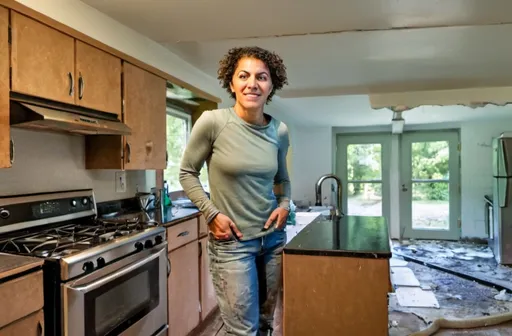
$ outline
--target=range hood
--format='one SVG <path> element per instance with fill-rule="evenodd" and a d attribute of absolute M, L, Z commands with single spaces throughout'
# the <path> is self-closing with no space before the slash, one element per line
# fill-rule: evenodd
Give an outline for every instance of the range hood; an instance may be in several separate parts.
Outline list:
<path fill-rule="evenodd" d="M 13 127 L 30 129 L 54 131 L 87 135 L 131 135 L 131 129 L 119 120 L 116 115 L 58 103 L 50 102 L 43 100 L 39 101 L 32 98 L 14 98 L 11 93 L 10 108 L 10 123 Z"/>

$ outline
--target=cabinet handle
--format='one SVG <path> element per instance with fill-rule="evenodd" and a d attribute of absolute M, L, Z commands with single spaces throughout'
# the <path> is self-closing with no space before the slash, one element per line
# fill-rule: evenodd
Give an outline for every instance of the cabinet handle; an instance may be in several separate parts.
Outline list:
<path fill-rule="evenodd" d="M 167 256 L 168 265 L 166 266 L 168 266 L 167 275 L 169 277 L 171 273 L 172 269 L 171 262 L 169 256 Z"/>
<path fill-rule="evenodd" d="M 11 137 L 10 142 L 10 164 L 12 165 L 14 163 L 15 157 L 15 152 L 14 143 Z"/>
<path fill-rule="evenodd" d="M 129 144 L 127 141 L 126 145 L 127 159 L 127 163 L 129 163 L 131 159 L 131 149 Z"/>
<path fill-rule="evenodd" d="M 81 74 L 81 72 L 79 72 L 79 99 L 81 100 L 83 98 L 85 82 Z"/>
<path fill-rule="evenodd" d="M 179 237 L 183 237 L 188 235 L 189 233 L 189 231 L 185 231 L 180 233 L 176 236 Z"/>
<path fill-rule="evenodd" d="M 37 334 L 38 336 L 42 336 L 43 334 L 43 330 L 41 322 L 39 321 L 37 325 Z"/>
<path fill-rule="evenodd" d="M 198 242 L 199 244 L 199 258 L 203 257 L 202 256 L 202 242 Z"/>
<path fill-rule="evenodd" d="M 70 80 L 70 86 L 69 95 L 72 96 L 73 96 L 74 92 L 74 85 L 73 74 L 70 72 L 68 72 L 69 82 Z"/>

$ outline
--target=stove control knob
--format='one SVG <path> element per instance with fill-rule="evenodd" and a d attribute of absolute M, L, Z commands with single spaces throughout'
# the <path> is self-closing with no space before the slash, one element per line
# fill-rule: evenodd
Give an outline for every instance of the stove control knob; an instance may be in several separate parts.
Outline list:
<path fill-rule="evenodd" d="M 153 247 L 153 242 L 150 240 L 146 240 L 145 243 L 144 247 L 149 249 L 149 248 Z"/>
<path fill-rule="evenodd" d="M 89 203 L 89 199 L 86 197 L 85 196 L 82 200 L 82 203 L 84 206 L 88 204 Z"/>
<path fill-rule="evenodd" d="M 158 245 L 162 243 L 163 241 L 163 240 L 162 236 L 159 235 L 155 237 L 155 244 Z"/>
<path fill-rule="evenodd" d="M 93 271 L 94 269 L 94 263 L 91 261 L 87 261 L 89 262 L 85 262 L 83 266 L 83 270 L 87 272 Z"/>
<path fill-rule="evenodd" d="M 5 209 L 1 209 L 0 212 L 0 218 L 3 219 L 8 219 L 10 217 L 10 213 L 9 211 Z"/>
<path fill-rule="evenodd" d="M 135 242 L 135 247 L 137 251 L 139 251 L 143 250 L 144 246 L 142 242 L 137 242 L 136 244 Z"/>
<path fill-rule="evenodd" d="M 77 201 L 73 199 L 71 202 L 71 206 L 73 207 L 76 207 L 77 205 Z"/>
<path fill-rule="evenodd" d="M 99 257 L 97 260 L 97 265 L 98 267 L 102 267 L 105 266 L 106 263 L 104 258 L 103 257 Z"/>

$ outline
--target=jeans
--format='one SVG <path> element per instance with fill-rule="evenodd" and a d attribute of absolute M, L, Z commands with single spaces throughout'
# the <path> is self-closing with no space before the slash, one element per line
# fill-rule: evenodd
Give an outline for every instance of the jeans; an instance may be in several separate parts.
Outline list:
<path fill-rule="evenodd" d="M 254 336 L 271 335 L 272 331 L 274 312 L 282 278 L 281 269 L 283 248 L 286 243 L 286 231 L 276 230 L 264 236 L 256 239 L 245 241 L 240 241 L 235 238 L 228 241 L 217 241 L 210 234 L 209 247 L 210 269 L 222 318 L 224 323 L 219 335 Z"/>

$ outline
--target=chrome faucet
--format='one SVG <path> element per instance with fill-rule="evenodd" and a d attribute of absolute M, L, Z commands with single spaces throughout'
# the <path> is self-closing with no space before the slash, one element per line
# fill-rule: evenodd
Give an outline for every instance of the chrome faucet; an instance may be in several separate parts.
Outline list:
<path fill-rule="evenodd" d="M 344 216 L 341 210 L 342 208 L 342 183 L 340 179 L 340 178 L 333 174 L 327 174 L 321 176 L 316 183 L 315 188 L 316 197 L 316 201 L 315 206 L 321 206 L 322 195 L 321 194 L 321 188 L 322 184 L 326 179 L 331 178 L 335 180 L 337 184 L 337 202 L 335 211 L 335 215 L 339 218 Z"/>

